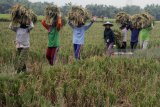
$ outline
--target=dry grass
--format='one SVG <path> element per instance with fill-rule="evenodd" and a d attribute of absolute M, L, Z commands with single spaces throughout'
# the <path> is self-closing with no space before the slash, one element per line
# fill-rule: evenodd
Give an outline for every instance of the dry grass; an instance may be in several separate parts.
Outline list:
<path fill-rule="evenodd" d="M 127 105 L 127 107 L 158 107 L 160 103 L 160 85 L 160 75 L 159 71 L 160 67 L 160 59 L 151 59 L 146 57 L 142 58 L 134 58 L 117 57 L 109 58 L 104 55 L 104 51 L 105 45 L 103 39 L 103 33 L 104 29 L 101 22 L 96 23 L 86 32 L 85 43 L 81 56 L 82 60 L 78 61 L 74 61 L 73 55 L 72 40 L 72 32 L 69 26 L 64 26 L 60 34 L 61 41 L 61 45 L 56 65 L 52 67 L 49 66 L 47 62 L 45 57 L 45 53 L 47 45 L 47 32 L 38 22 L 35 26 L 35 29 L 31 32 L 30 36 L 31 44 L 29 57 L 28 64 L 28 74 L 15 74 L 15 71 L 13 67 L 14 58 L 15 54 L 14 53 L 15 49 L 14 45 L 15 33 L 7 29 L 9 24 L 8 22 L 0 22 L 0 64 L 0 106 L 12 107 L 23 106 L 41 106 L 45 106 L 50 107 L 54 105 L 58 107 L 109 107 L 107 106 L 119 107 Z M 152 33 L 149 50 L 156 49 L 160 46 L 160 23 L 156 23 Z M 115 24 L 114 29 L 119 28 Z M 128 40 L 131 38 L 128 36 Z"/>

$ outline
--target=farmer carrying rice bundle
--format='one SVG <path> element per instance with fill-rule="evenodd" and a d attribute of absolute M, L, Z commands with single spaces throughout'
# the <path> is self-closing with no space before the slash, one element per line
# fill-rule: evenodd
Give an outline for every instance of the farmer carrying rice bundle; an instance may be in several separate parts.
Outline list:
<path fill-rule="evenodd" d="M 61 14 L 59 8 L 56 6 L 48 6 L 45 10 L 45 20 L 44 18 L 41 22 L 44 27 L 48 30 L 48 46 L 46 54 L 46 56 L 48 60 L 50 65 L 54 65 L 56 58 L 57 53 L 60 45 L 59 34 L 59 32 L 62 26 Z"/>
<path fill-rule="evenodd" d="M 131 39 L 130 46 L 132 51 L 134 51 L 137 47 L 138 43 L 139 39 L 138 41 L 139 35 L 139 33 L 141 29 L 143 24 L 142 25 L 143 21 L 143 17 L 141 15 L 137 14 L 136 14 L 132 16 L 131 19 L 131 25 L 130 23 L 129 28 L 131 31 Z"/>
<path fill-rule="evenodd" d="M 26 62 L 28 58 L 30 43 L 30 41 L 29 34 L 33 27 L 34 27 L 33 22 L 34 21 L 35 23 L 36 19 L 36 15 L 28 9 L 22 5 L 18 5 L 20 4 L 16 5 L 11 9 L 11 11 L 12 17 L 11 15 L 12 20 L 10 21 L 12 21 L 9 26 L 9 29 L 14 30 L 12 31 L 16 32 L 16 41 L 15 43 L 17 51 L 16 52 L 15 67 L 15 71 L 16 69 L 17 73 L 24 72 L 26 71 Z M 16 27 L 15 25 L 16 23 Z"/>
<path fill-rule="evenodd" d="M 145 13 L 140 14 L 146 19 L 146 22 L 145 22 L 143 27 L 141 31 L 140 32 L 140 48 L 143 49 L 147 49 L 150 37 L 151 31 L 153 29 L 153 25 L 154 19 L 150 14 L 145 12 Z"/>
<path fill-rule="evenodd" d="M 131 18 L 130 15 L 124 12 L 119 12 L 115 17 L 116 19 L 116 23 L 120 24 L 121 36 L 123 37 L 121 38 L 122 40 L 121 44 L 117 46 L 122 50 L 123 50 L 124 53 L 126 50 L 127 45 L 127 41 L 128 27 L 130 23 Z"/>
<path fill-rule="evenodd" d="M 135 31 L 135 35 L 137 30 L 137 34 L 140 34 L 140 44 L 142 48 L 146 49 L 147 45 L 148 45 L 149 35 L 150 32 L 152 28 L 151 27 L 151 26 L 153 22 L 153 17 L 149 14 L 145 12 L 145 13 L 133 15 L 131 19 L 132 26 L 133 30 L 134 31 Z M 138 36 L 131 35 L 133 36 L 131 37 L 133 40 L 135 37 L 138 43 Z M 131 44 L 135 44 L 132 42 L 131 40 Z M 134 32 L 132 32 L 132 33 L 133 34 Z M 137 46 L 137 43 L 136 44 Z M 131 46 L 132 48 L 132 45 Z"/>
<path fill-rule="evenodd" d="M 69 23 L 68 21 L 69 26 L 73 29 L 73 39 L 74 55 L 76 60 L 79 60 L 80 58 L 80 51 L 83 44 L 84 46 L 84 38 L 86 30 L 88 30 L 96 19 L 96 17 L 91 18 L 93 19 L 90 18 L 88 13 L 87 10 L 84 9 L 80 7 L 72 7 L 72 8 L 69 13 Z M 90 23 L 86 25 L 85 24 L 88 19 L 91 19 Z"/>

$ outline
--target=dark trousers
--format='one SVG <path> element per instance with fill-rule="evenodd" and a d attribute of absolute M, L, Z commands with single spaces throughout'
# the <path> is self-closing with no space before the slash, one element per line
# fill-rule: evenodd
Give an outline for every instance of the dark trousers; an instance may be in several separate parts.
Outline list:
<path fill-rule="evenodd" d="M 47 48 L 46 57 L 50 65 L 53 65 L 55 63 L 56 57 L 58 51 L 58 47 L 49 47 Z"/>
<path fill-rule="evenodd" d="M 132 52 L 133 51 L 137 48 L 137 44 L 139 43 L 136 42 L 132 42 L 130 43 L 131 47 Z"/>
<path fill-rule="evenodd" d="M 79 60 L 80 58 L 80 54 L 81 44 L 76 44 L 72 45 L 74 46 L 74 55 L 76 60 Z"/>
<path fill-rule="evenodd" d="M 127 42 L 124 42 L 123 41 L 122 46 L 121 48 L 122 52 L 126 52 L 127 44 Z"/>

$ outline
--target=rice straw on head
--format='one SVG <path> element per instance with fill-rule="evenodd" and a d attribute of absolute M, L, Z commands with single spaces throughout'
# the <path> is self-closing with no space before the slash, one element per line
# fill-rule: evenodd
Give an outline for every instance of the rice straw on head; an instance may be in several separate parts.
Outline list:
<path fill-rule="evenodd" d="M 115 19 L 116 19 L 116 23 L 123 24 L 121 25 L 125 24 L 128 24 L 130 21 L 130 15 L 124 12 L 118 12 L 120 13 L 116 14 Z"/>
<path fill-rule="evenodd" d="M 26 7 L 25 6 L 20 4 L 17 4 L 15 5 L 11 8 L 11 20 L 13 23 L 13 24 L 17 25 L 18 24 L 22 24 L 20 23 L 24 24 L 29 25 L 31 20 L 32 21 L 35 23 L 37 21 L 37 17 L 35 13 L 30 9 Z"/>
<path fill-rule="evenodd" d="M 143 28 L 150 27 L 154 20 L 154 19 L 150 14 L 145 12 L 145 13 L 140 14 L 136 14 L 132 16 L 131 20 L 132 24 L 133 27 L 138 29 Z"/>
<path fill-rule="evenodd" d="M 53 5 L 49 5 L 45 8 L 45 12 L 46 22 L 47 24 L 52 25 L 54 20 L 57 20 L 59 13 L 60 15 L 60 10 L 57 6 Z"/>
<path fill-rule="evenodd" d="M 72 26 L 78 26 L 78 24 L 85 24 L 87 20 L 89 20 L 90 19 L 92 15 L 91 14 L 88 10 L 78 6 L 73 6 L 70 11 L 69 10 L 68 17 L 69 21 L 74 25 Z"/>

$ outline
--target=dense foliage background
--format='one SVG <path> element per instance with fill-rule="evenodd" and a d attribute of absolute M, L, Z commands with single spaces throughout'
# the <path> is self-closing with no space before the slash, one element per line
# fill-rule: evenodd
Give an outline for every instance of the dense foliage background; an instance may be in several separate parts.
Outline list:
<path fill-rule="evenodd" d="M 116 6 L 100 5 L 95 4 L 93 5 L 86 5 L 86 8 L 90 10 L 93 14 L 94 15 L 101 17 L 102 16 L 110 18 L 114 18 L 115 14 L 121 11 L 124 11 L 132 15 L 133 14 L 139 13 L 143 11 L 147 11 L 152 15 L 158 20 L 160 20 L 160 5 L 147 5 L 146 7 L 142 8 L 138 6 L 127 6 L 120 8 L 114 7 Z M 44 8 L 49 4 L 55 4 L 53 3 L 41 2 L 37 2 L 33 3 L 28 1 L 29 0 L 1 0 L 0 3 L 0 13 L 3 14 L 9 13 L 9 10 L 14 4 L 19 3 L 24 4 L 28 7 L 32 8 L 38 15 L 43 15 L 44 13 Z M 65 5 L 61 7 L 61 10 L 66 16 L 68 11 L 72 5 L 72 3 L 69 3 L 65 4 Z"/>

